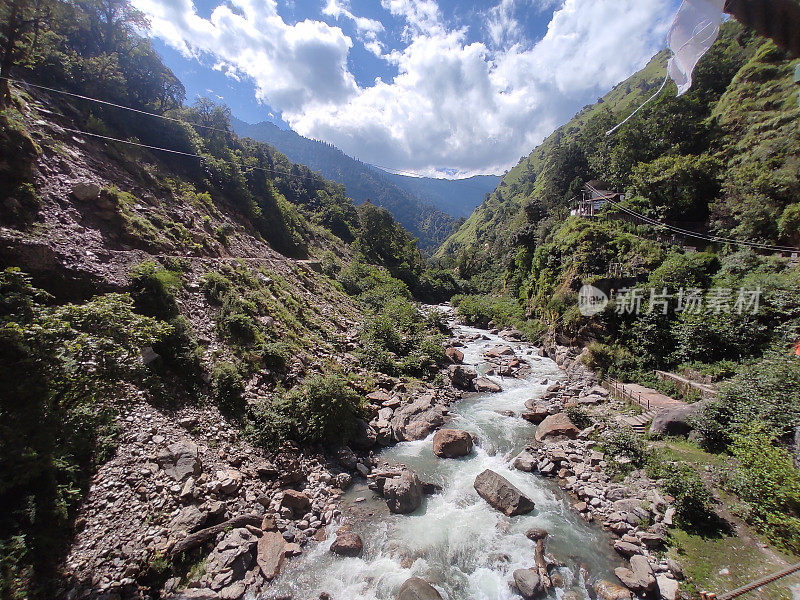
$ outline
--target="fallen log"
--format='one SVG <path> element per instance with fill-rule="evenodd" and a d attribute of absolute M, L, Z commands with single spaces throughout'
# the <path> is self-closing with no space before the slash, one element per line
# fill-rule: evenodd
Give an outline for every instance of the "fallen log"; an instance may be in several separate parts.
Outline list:
<path fill-rule="evenodd" d="M 550 589 L 552 586 L 552 582 L 549 576 L 548 565 L 544 555 L 544 538 L 543 538 L 536 541 L 535 554 L 534 556 L 541 585 L 545 589 Z"/>
<path fill-rule="evenodd" d="M 171 548 L 168 553 L 174 555 L 190 550 L 205 543 L 207 540 L 228 529 L 234 529 L 249 526 L 260 527 L 263 518 L 253 514 L 246 514 L 234 517 L 223 522 L 206 528 L 189 535 L 185 538 L 176 542 Z"/>

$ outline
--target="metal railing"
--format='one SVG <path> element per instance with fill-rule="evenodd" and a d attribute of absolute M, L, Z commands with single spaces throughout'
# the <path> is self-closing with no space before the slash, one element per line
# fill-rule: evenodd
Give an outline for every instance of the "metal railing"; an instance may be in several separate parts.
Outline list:
<path fill-rule="evenodd" d="M 800 571 L 800 562 L 782 570 L 754 581 L 733 591 L 718 595 L 712 592 L 701 592 L 701 596 L 702 600 L 731 600 L 746 593 L 753 591 L 763 586 L 796 572 Z"/>
<path fill-rule="evenodd" d="M 650 409 L 650 398 L 642 399 L 642 392 L 633 392 L 630 388 L 626 388 L 625 384 L 613 379 L 606 379 L 603 384 L 612 396 L 619 400 L 632 402 L 649 411 Z"/>

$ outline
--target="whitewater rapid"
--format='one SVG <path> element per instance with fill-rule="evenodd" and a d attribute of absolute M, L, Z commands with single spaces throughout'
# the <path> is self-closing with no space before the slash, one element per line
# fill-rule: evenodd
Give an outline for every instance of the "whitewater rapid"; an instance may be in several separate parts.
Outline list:
<path fill-rule="evenodd" d="M 509 342 L 478 329 L 454 325 L 456 332 L 478 337 L 464 346 L 464 364 L 483 370 L 482 354 L 490 347 L 509 344 L 533 369 L 526 379 L 490 377 L 504 388 L 501 393 L 473 395 L 451 407 L 451 427 L 468 430 L 479 440 L 472 455 L 459 459 L 438 459 L 432 452 L 432 435 L 425 440 L 401 443 L 383 451 L 380 457 L 392 463 L 403 463 L 417 472 L 421 480 L 442 485 L 441 493 L 427 497 L 420 508 L 411 515 L 395 515 L 361 482 L 354 485 L 343 498 L 343 511 L 353 530 L 361 535 L 365 549 L 359 558 L 343 558 L 328 551 L 336 532 L 332 527 L 326 541 L 308 547 L 304 554 L 287 565 L 265 598 L 289 596 L 295 600 L 316 600 L 324 591 L 334 600 L 394 600 L 402 583 L 410 577 L 419 576 L 433 584 L 445 600 L 508 600 L 521 598 L 508 584 L 514 569 L 532 567 L 534 544 L 524 536 L 529 527 L 545 528 L 549 533 L 546 549 L 565 566 L 557 570 L 565 584 L 551 592 L 551 597 L 561 599 L 568 590 L 588 600 L 588 588 L 598 579 L 613 579 L 613 568 L 622 564 L 612 549 L 608 535 L 596 526 L 585 523 L 570 510 L 568 497 L 546 478 L 515 470 L 509 462 L 532 440 L 536 427 L 517 416 L 504 416 L 501 411 L 523 412 L 526 399 L 540 397 L 550 383 L 565 378 L 553 361 L 537 356 L 529 344 Z M 534 501 L 537 507 L 531 514 L 509 518 L 494 509 L 478 496 L 473 487 L 474 478 L 485 469 L 492 469 L 507 478 Z"/>

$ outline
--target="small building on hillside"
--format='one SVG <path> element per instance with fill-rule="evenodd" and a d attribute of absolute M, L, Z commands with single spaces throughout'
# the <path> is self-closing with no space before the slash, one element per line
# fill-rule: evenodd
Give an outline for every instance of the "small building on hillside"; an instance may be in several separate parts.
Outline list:
<path fill-rule="evenodd" d="M 609 185 L 602 181 L 598 180 L 591 180 L 585 184 L 578 201 L 577 207 L 571 210 L 571 215 L 576 216 L 589 218 L 594 216 L 607 205 L 609 201 L 616 202 L 621 202 L 625 200 L 625 195 L 611 190 Z"/>

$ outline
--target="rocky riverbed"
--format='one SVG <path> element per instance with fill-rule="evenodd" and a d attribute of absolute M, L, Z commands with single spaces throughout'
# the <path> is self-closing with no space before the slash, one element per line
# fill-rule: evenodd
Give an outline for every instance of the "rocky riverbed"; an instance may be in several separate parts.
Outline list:
<path fill-rule="evenodd" d="M 539 349 L 522 342 L 517 331 L 487 332 L 458 326 L 447 353 L 451 361 L 445 387 L 411 386 L 388 378 L 368 396 L 370 420 L 359 423 L 359 434 L 349 447 L 302 452 L 290 445 L 271 455 L 249 445 L 236 428 L 211 409 L 186 409 L 174 415 L 142 402 L 120 419 L 121 444 L 115 457 L 98 472 L 78 520 L 78 531 L 65 567 L 65 598 L 143 598 L 155 579 L 163 597 L 176 599 L 316 598 L 486 598 L 499 599 L 553 595 L 573 600 L 595 596 L 608 600 L 655 593 L 668 600 L 677 597 L 680 566 L 659 558 L 674 511 L 656 483 L 636 470 L 620 482 L 609 476 L 607 459 L 595 446 L 603 423 L 581 430 L 563 412 L 569 405 L 583 405 L 601 413 L 611 403 L 595 378 L 566 347 Z M 178 578 L 160 565 L 179 561 L 187 576 Z"/>
<path fill-rule="evenodd" d="M 538 454 L 526 471 L 512 465 L 522 451 L 532 455 L 536 429 L 529 414 L 535 402 L 547 402 L 557 422 L 569 394 L 602 404 L 606 398 L 591 374 L 581 370 L 578 382 L 576 369 L 563 370 L 537 349 L 520 341 L 518 332 L 483 331 L 459 326 L 447 352 L 453 364 L 448 370 L 449 379 L 462 396 L 460 402 L 423 401 L 417 409 L 395 407 L 372 420 L 370 428 L 398 441 L 378 454 L 367 485 L 359 481 L 342 497 L 344 534 L 332 527 L 327 538 L 282 571 L 267 598 L 315 599 L 320 597 L 381 599 L 396 598 L 480 598 L 505 599 L 554 595 L 580 599 L 599 594 L 607 598 L 623 598 L 631 595 L 615 574 L 615 569 L 634 570 L 626 558 L 614 550 L 615 534 L 570 505 L 577 503 L 555 485 L 556 479 L 538 473 Z M 570 424 L 555 437 L 559 422 L 536 448 L 576 440 L 581 431 Z M 411 428 L 395 428 L 413 422 Z"/>

